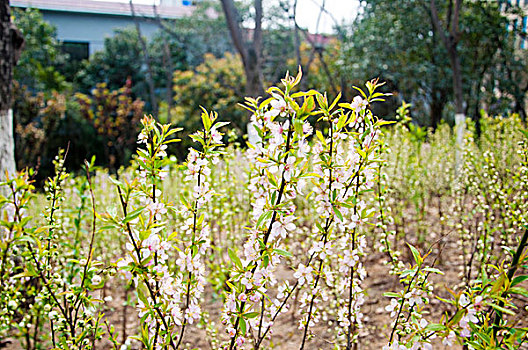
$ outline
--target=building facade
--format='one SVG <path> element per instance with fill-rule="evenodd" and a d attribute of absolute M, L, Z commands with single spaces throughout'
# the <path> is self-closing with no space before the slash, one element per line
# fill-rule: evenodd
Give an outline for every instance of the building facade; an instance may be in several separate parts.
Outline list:
<path fill-rule="evenodd" d="M 140 26 L 142 35 L 150 38 L 159 28 L 156 18 L 167 19 L 175 19 L 191 14 L 193 9 L 189 0 L 167 0 L 160 5 L 155 7 L 150 5 L 134 4 L 132 9 L 129 3 L 93 0 L 10 0 L 11 7 L 39 9 L 45 20 L 57 27 L 57 37 L 63 44 L 66 50 L 74 54 L 76 58 L 87 58 L 91 54 L 103 48 L 105 37 L 114 35 L 114 30 L 130 26 L 134 26 L 137 22 Z"/>

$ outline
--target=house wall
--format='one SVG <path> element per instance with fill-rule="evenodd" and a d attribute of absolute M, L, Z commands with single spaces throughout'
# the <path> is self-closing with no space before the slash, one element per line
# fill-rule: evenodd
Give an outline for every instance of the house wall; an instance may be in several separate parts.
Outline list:
<path fill-rule="evenodd" d="M 115 29 L 136 25 L 132 17 L 101 14 L 80 13 L 40 10 L 45 20 L 57 27 L 57 36 L 60 41 L 75 42 L 88 42 L 90 55 L 96 51 L 103 49 L 105 37 L 112 37 Z M 140 24 L 142 35 L 150 38 L 158 30 L 158 26 L 151 20 L 147 20 L 143 18 L 137 18 Z"/>

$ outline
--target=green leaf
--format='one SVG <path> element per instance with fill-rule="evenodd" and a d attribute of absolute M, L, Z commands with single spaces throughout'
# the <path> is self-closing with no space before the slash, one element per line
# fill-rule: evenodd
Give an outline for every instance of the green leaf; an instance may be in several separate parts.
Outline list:
<path fill-rule="evenodd" d="M 323 134 L 318 130 L 316 130 L 316 135 L 319 140 L 324 144 L 326 144 Z"/>
<path fill-rule="evenodd" d="M 320 94 L 318 91 L 314 90 L 310 90 L 306 92 L 297 92 L 291 95 L 292 98 L 304 97 L 316 95 Z"/>
<path fill-rule="evenodd" d="M 446 329 L 446 326 L 445 326 L 441 324 L 430 324 L 426 326 L 425 330 L 428 331 L 434 331 L 432 332 L 442 331 Z"/>
<path fill-rule="evenodd" d="M 360 92 L 364 99 L 367 99 L 367 97 L 363 90 L 355 86 L 353 86 L 353 88 Z"/>
<path fill-rule="evenodd" d="M 218 122 L 214 124 L 214 128 L 215 126 L 217 130 L 218 129 L 222 127 L 230 124 L 230 122 Z"/>
<path fill-rule="evenodd" d="M 340 91 L 332 103 L 329 107 L 328 110 L 331 111 L 337 104 L 341 98 L 341 93 Z"/>
<path fill-rule="evenodd" d="M 377 123 L 378 126 L 388 125 L 396 123 L 396 121 L 389 121 L 383 120 L 379 120 Z"/>
<path fill-rule="evenodd" d="M 282 256 L 289 257 L 293 257 L 293 255 L 291 253 L 284 250 L 278 249 L 273 249 L 273 253 L 274 252 Z"/>
<path fill-rule="evenodd" d="M 408 246 L 411 251 L 415 261 L 418 264 L 416 265 L 421 265 L 423 262 L 423 260 L 419 252 L 415 247 L 408 243 L 407 244 Z"/>
<path fill-rule="evenodd" d="M 15 278 L 22 277 L 31 277 L 38 276 L 38 274 L 33 265 L 31 264 L 26 264 L 26 271 L 20 274 L 15 276 Z"/>
<path fill-rule="evenodd" d="M 332 206 L 332 208 L 334 212 L 338 218 L 341 222 L 343 221 L 343 217 L 340 211 L 334 206 Z"/>
<path fill-rule="evenodd" d="M 254 318 L 258 316 L 261 313 L 257 312 L 250 312 L 245 314 L 244 313 L 244 317 L 250 319 L 250 318 Z"/>
<path fill-rule="evenodd" d="M 277 182 L 274 175 L 268 171 L 266 169 L 266 172 L 268 179 L 270 182 L 274 187 L 278 187 Z"/>
<path fill-rule="evenodd" d="M 122 182 L 119 181 L 115 179 L 111 176 L 109 176 L 108 179 L 114 184 L 120 187 L 122 186 Z"/>
<path fill-rule="evenodd" d="M 528 275 L 523 275 L 513 278 L 511 285 L 512 287 L 518 284 L 523 282 L 524 281 L 528 280 Z"/>
<path fill-rule="evenodd" d="M 402 297 L 398 294 L 393 292 L 387 292 L 383 293 L 383 296 L 393 298 L 398 298 Z"/>
<path fill-rule="evenodd" d="M 144 209 L 144 207 L 141 207 L 129 213 L 128 214 L 123 220 L 124 225 L 125 224 L 135 219 L 141 214 Z"/>
<path fill-rule="evenodd" d="M 210 128 L 212 123 L 208 113 L 205 109 L 206 108 L 201 107 L 203 111 L 201 115 L 201 118 L 205 129 L 207 132 Z"/>
<path fill-rule="evenodd" d="M 245 335 L 246 333 L 246 323 L 244 319 L 245 318 L 240 318 L 240 330 L 242 335 Z"/>
<path fill-rule="evenodd" d="M 450 320 L 449 325 L 453 325 L 458 324 L 459 321 L 461 320 L 465 313 L 465 309 L 460 309 L 455 315 L 451 321 Z"/>
<path fill-rule="evenodd" d="M 348 115 L 343 113 L 339 118 L 338 120 L 337 127 L 336 125 L 337 130 L 341 130 L 346 123 L 348 118 Z"/>
<path fill-rule="evenodd" d="M 271 217 L 273 212 L 271 211 L 267 211 L 263 213 L 262 213 L 259 218 L 256 224 L 257 229 L 259 227 L 260 227 L 263 222 Z"/>
<path fill-rule="evenodd" d="M 493 303 L 488 303 L 492 308 L 500 312 L 511 315 L 515 315 L 515 312 L 511 310 L 495 304 Z"/>
<path fill-rule="evenodd" d="M 524 289 L 526 288 L 516 287 L 512 287 L 507 291 L 511 294 L 516 294 L 521 295 L 528 298 L 528 290 Z"/>
<path fill-rule="evenodd" d="M 444 273 L 440 270 L 436 268 L 430 267 L 425 267 L 423 270 L 427 272 L 435 273 L 437 274 L 444 275 Z"/>
<path fill-rule="evenodd" d="M 485 344 L 490 344 L 491 339 L 490 338 L 487 334 L 480 332 L 475 332 L 474 334 L 481 339 L 484 343 Z"/>
<path fill-rule="evenodd" d="M 228 250 L 228 254 L 231 259 L 232 262 L 241 270 L 243 270 L 243 266 L 240 259 L 238 257 L 234 251 L 230 248 Z"/>

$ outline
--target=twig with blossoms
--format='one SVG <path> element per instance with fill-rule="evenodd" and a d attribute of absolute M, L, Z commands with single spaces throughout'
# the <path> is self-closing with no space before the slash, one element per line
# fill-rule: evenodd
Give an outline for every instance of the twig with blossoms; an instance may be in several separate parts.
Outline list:
<path fill-rule="evenodd" d="M 6 338 L 14 322 L 26 339 L 26 347 L 31 348 L 30 328 L 34 328 L 34 335 L 38 334 L 40 326 L 39 321 L 32 321 L 42 312 L 35 307 L 30 312 L 36 316 L 31 315 L 26 325 L 22 327 L 13 320 L 22 303 L 29 293 L 22 293 L 28 278 L 17 278 L 16 276 L 24 270 L 15 260 L 23 249 L 23 241 L 27 232 L 26 224 L 33 218 L 27 215 L 27 209 L 32 203 L 34 189 L 31 170 L 24 170 L 11 176 L 7 173 L 4 181 L 0 183 L 0 298 L 0 302 L 3 306 L 0 310 L 0 338 Z M 35 338 L 33 347 L 37 346 Z"/>
<path fill-rule="evenodd" d="M 212 198 L 214 191 L 207 179 L 211 172 L 209 165 L 218 163 L 222 151 L 217 149 L 222 145 L 222 133 L 218 130 L 229 123 L 223 122 L 217 122 L 217 113 L 209 113 L 204 109 L 201 116 L 204 128 L 190 137 L 201 145 L 201 151 L 190 148 L 186 164 L 186 181 L 195 182 L 191 200 L 182 195 L 183 214 L 187 216 L 186 223 L 191 232 L 191 239 L 188 245 L 180 253 L 176 263 L 180 268 L 182 274 L 187 271 L 183 284 L 187 286 L 184 297 L 185 301 L 183 310 L 179 311 L 176 305 L 173 309 L 173 316 L 181 325 L 180 334 L 175 348 L 179 348 L 182 341 L 187 323 L 191 324 L 200 318 L 201 310 L 199 302 L 206 281 L 205 268 L 203 260 L 208 248 L 210 240 L 209 227 L 205 221 L 205 213 L 200 211 Z M 181 320 L 181 315 L 184 315 L 184 321 Z"/>
<path fill-rule="evenodd" d="M 306 120 L 315 106 L 312 95 L 308 93 L 291 93 L 292 89 L 300 82 L 301 72 L 295 77 L 287 76 L 282 80 L 284 91 L 272 86 L 268 91 L 273 97 L 261 102 L 248 98 L 246 108 L 253 112 L 252 121 L 258 134 L 258 142 L 247 152 L 253 168 L 249 187 L 252 197 L 252 224 L 249 238 L 244 245 L 244 259 L 240 259 L 232 249 L 229 254 L 233 263 L 232 278 L 227 283 L 232 290 L 227 294 L 221 321 L 227 325 L 227 331 L 231 338 L 229 348 L 242 347 L 245 342 L 248 329 L 256 332 L 255 346 L 262 341 L 263 330 L 272 324 L 270 319 L 279 306 L 280 301 L 270 299 L 266 294 L 266 286 L 275 284 L 274 271 L 282 256 L 291 256 L 281 248 L 280 242 L 296 227 L 293 200 L 305 185 L 306 167 L 306 157 L 308 150 L 307 137 L 313 132 Z M 294 100 L 299 97 L 304 97 L 304 102 L 300 107 Z"/>
<path fill-rule="evenodd" d="M 62 187 L 64 179 L 68 176 L 64 168 L 64 153 L 60 151 L 54 163 L 56 167 L 56 175 L 47 181 L 48 198 L 51 205 L 47 213 L 46 219 L 51 227 L 46 235 L 40 230 L 28 227 L 25 239 L 26 247 L 26 270 L 22 275 L 39 278 L 41 284 L 38 288 L 35 299 L 40 299 L 42 310 L 46 312 L 50 322 L 51 340 L 55 348 L 63 349 L 68 348 L 80 348 L 89 349 L 93 348 L 95 340 L 102 336 L 103 332 L 99 324 L 103 316 L 100 312 L 94 316 L 96 299 L 90 292 L 101 287 L 101 281 L 97 282 L 100 262 L 94 260 L 93 255 L 96 227 L 95 203 L 92 191 L 92 207 L 93 211 L 90 234 L 90 243 L 87 255 L 81 261 L 80 250 L 71 252 L 70 262 L 66 262 L 69 252 L 58 254 L 58 246 L 67 244 L 53 231 L 62 229 L 60 217 L 60 204 L 64 196 Z M 89 175 L 93 162 L 86 162 L 86 168 L 88 175 L 87 182 L 91 189 L 91 181 Z M 46 319 L 43 314 L 36 313 L 36 324 L 32 325 L 36 329 L 40 328 L 39 319 Z M 78 271 L 79 281 L 75 278 L 72 271 Z M 34 343 L 37 334 L 35 330 L 34 337 Z M 47 240 L 47 244 L 41 244 Z M 80 333 L 79 328 L 84 329 Z"/>
<path fill-rule="evenodd" d="M 431 273 L 444 274 L 439 270 L 434 268 L 434 262 L 432 267 L 424 266 L 424 262 L 427 256 L 431 253 L 431 248 L 426 255 L 422 257 L 416 248 L 409 244 L 409 248 L 415 261 L 415 265 L 407 269 L 398 270 L 394 273 L 400 274 L 400 282 L 407 286 L 400 294 L 388 292 L 383 295 L 393 298 L 390 303 L 385 309 L 389 312 L 391 317 L 395 317 L 388 344 L 383 349 L 388 349 L 397 348 L 401 345 L 400 341 L 395 341 L 394 336 L 398 334 L 399 339 L 403 341 L 403 337 L 408 335 L 418 334 L 422 336 L 417 338 L 410 336 L 409 345 L 426 348 L 430 347 L 430 343 L 426 342 L 427 338 L 423 334 L 427 331 L 428 323 L 422 315 L 422 310 L 424 305 L 429 303 L 429 296 L 432 291 L 428 278 Z M 408 313 L 406 320 L 400 320 L 403 316 L 404 311 Z M 408 323 L 411 318 L 412 322 Z M 400 331 L 399 326 L 402 328 Z"/>
<path fill-rule="evenodd" d="M 321 293 L 321 288 L 318 288 L 320 278 L 327 274 L 323 268 L 326 260 L 336 256 L 342 273 L 349 273 L 341 285 L 348 285 L 348 298 L 345 305 L 338 312 L 341 326 L 345 329 L 347 348 L 351 348 L 353 331 L 360 322 L 360 307 L 363 302 L 362 292 L 359 283 L 365 277 L 365 271 L 360 262 L 366 239 L 357 237 L 357 227 L 371 215 L 359 196 L 373 186 L 373 166 L 377 161 L 377 136 L 380 126 L 386 123 L 375 118 L 367 107 L 371 102 L 380 101 L 385 94 L 374 92 L 380 85 L 375 81 L 367 83 L 368 96 L 361 90 L 363 97 L 357 96 L 352 103 L 339 104 L 340 109 L 332 111 L 339 99 L 335 100 L 329 107 L 325 97 L 319 95 L 318 100 L 323 120 L 330 124 L 329 133 L 326 139 L 320 132 L 313 150 L 316 159 L 315 172 L 318 176 L 314 182 L 319 220 L 324 221 L 324 225 L 315 222 L 320 236 L 320 241 L 314 245 L 313 251 L 319 256 L 315 279 L 310 285 L 311 293 L 307 317 L 301 320 L 304 332 L 300 349 L 304 349 L 317 298 Z M 296 275 L 302 284 L 307 271 L 311 283 L 313 267 L 301 265 Z M 335 241 L 344 255 L 334 255 L 327 247 L 323 255 L 323 248 Z M 337 281 L 332 277 L 333 282 L 326 280 L 328 286 Z M 356 280 L 354 273 L 359 272 Z M 338 285 L 336 290 L 343 290 Z M 348 153 L 346 146 L 350 146 Z"/>
<path fill-rule="evenodd" d="M 128 254 L 124 259 L 118 260 L 117 265 L 120 270 L 134 277 L 136 284 L 141 280 L 149 296 L 144 295 L 141 286 L 137 288 L 139 299 L 138 306 L 143 325 L 140 339 L 148 349 L 158 345 L 158 336 L 164 337 L 163 344 L 176 350 L 174 328 L 177 323 L 171 312 L 170 304 L 166 299 L 171 295 L 162 292 L 172 288 L 173 284 L 178 282 L 171 277 L 168 268 L 168 251 L 171 246 L 169 238 L 162 235 L 163 225 L 159 220 L 167 213 L 167 206 L 162 202 L 161 191 L 157 187 L 161 180 L 167 173 L 165 167 L 167 163 L 166 150 L 168 143 L 180 141 L 169 137 L 180 129 L 170 129 L 170 125 L 157 124 L 152 117 L 145 116 L 141 121 L 144 127 L 138 138 L 138 142 L 145 144 L 146 149 L 139 148 L 137 162 L 139 166 L 139 176 L 131 183 L 124 184 L 115 180 L 124 216 L 121 220 L 110 214 L 106 214 L 106 219 L 125 232 L 130 240 L 127 244 Z M 129 205 L 136 198 L 142 205 L 135 210 L 129 211 Z M 142 217 L 143 212 L 148 212 L 148 218 Z"/>

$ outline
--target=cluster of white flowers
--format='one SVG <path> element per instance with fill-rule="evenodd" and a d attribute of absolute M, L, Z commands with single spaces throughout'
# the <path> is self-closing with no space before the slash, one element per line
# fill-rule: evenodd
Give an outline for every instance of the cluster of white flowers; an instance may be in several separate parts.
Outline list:
<path fill-rule="evenodd" d="M 461 293 L 458 303 L 458 307 L 463 313 L 458 322 L 445 327 L 438 327 L 440 331 L 432 331 L 428 328 L 429 322 L 418 312 L 412 310 L 412 316 L 405 325 L 400 335 L 404 336 L 406 334 L 411 335 L 408 337 L 400 337 L 399 341 L 394 341 L 384 346 L 382 350 L 418 350 L 422 349 L 431 350 L 432 346 L 431 341 L 439 336 L 442 338 L 442 344 L 451 348 L 457 340 L 458 335 L 462 338 L 470 338 L 472 333 L 471 326 L 479 324 L 478 312 L 483 310 L 483 300 L 482 296 L 476 296 L 472 303 L 466 294 Z M 428 303 L 428 298 L 423 296 L 421 292 L 407 292 L 404 297 L 404 308 L 413 307 L 418 310 L 419 308 Z M 394 317 L 400 309 L 402 303 L 393 298 L 390 303 L 385 309 Z M 468 345 L 468 349 L 473 349 L 472 345 Z"/>
<path fill-rule="evenodd" d="M 196 321 L 200 320 L 202 312 L 200 302 L 206 283 L 205 255 L 210 245 L 210 229 L 206 219 L 206 213 L 199 212 L 211 199 L 215 193 L 208 179 L 211 172 L 210 165 L 219 163 L 219 154 L 212 151 L 222 145 L 222 136 L 214 123 L 216 116 L 210 115 L 213 126 L 195 134 L 202 139 L 204 146 L 202 152 L 191 148 L 187 158 L 185 174 L 185 181 L 192 185 L 193 191 L 190 196 L 192 200 L 191 206 L 183 206 L 182 213 L 186 219 L 182 228 L 184 237 L 191 237 L 189 241 L 179 254 L 176 264 L 180 269 L 181 278 L 185 281 L 182 285 L 187 287 L 183 294 L 185 302 L 183 309 L 186 324 L 192 324 Z"/>
<path fill-rule="evenodd" d="M 307 140 L 313 131 L 309 123 L 299 119 L 284 95 L 274 92 L 268 105 L 256 108 L 251 119 L 253 126 L 259 130 L 258 142 L 248 150 L 247 157 L 252 169 L 249 185 L 252 208 L 251 217 L 254 223 L 249 230 L 249 237 L 244 246 L 241 264 L 230 282 L 240 287 L 227 295 L 222 315 L 222 321 L 226 326 L 227 333 L 232 337 L 232 343 L 240 347 L 247 341 L 240 330 L 240 323 L 244 322 L 245 328 L 255 330 L 259 336 L 270 329 L 278 313 L 287 311 L 287 306 L 283 305 L 283 300 L 287 295 L 288 285 L 281 285 L 279 294 L 273 298 L 266 294 L 267 288 L 277 283 L 274 273 L 283 256 L 276 250 L 281 248 L 281 241 L 296 229 L 295 205 L 293 201 L 305 186 L 304 171 L 310 149 Z M 259 317 L 248 317 L 242 320 L 238 315 L 251 313 L 259 313 Z"/>
<path fill-rule="evenodd" d="M 181 237 L 186 237 L 176 257 L 176 264 L 171 263 L 169 258 L 174 256 L 176 245 L 172 235 L 166 232 L 166 225 L 162 220 L 167 216 L 169 206 L 165 203 L 160 188 L 161 180 L 167 175 L 163 160 L 167 157 L 166 150 L 168 141 L 166 137 L 172 133 L 167 126 L 157 124 L 150 118 L 143 118 L 144 128 L 138 138 L 138 143 L 144 144 L 146 149 L 139 149 L 139 190 L 134 194 L 140 204 L 138 216 L 128 221 L 124 226 L 128 230 L 129 240 L 127 244 L 128 255 L 116 263 L 136 284 L 144 282 L 150 293 L 139 297 L 137 306 L 138 312 L 149 332 L 149 337 L 154 337 L 161 331 L 171 334 L 171 339 L 181 342 L 186 324 L 195 324 L 201 317 L 200 300 L 206 284 L 204 256 L 209 246 L 210 236 L 209 227 L 205 219 L 205 213 L 200 213 L 200 209 L 211 199 L 214 193 L 207 179 L 211 172 L 209 165 L 218 163 L 218 153 L 213 150 L 221 145 L 222 134 L 217 130 L 222 123 L 214 124 L 217 115 L 206 115 L 208 123 L 203 130 L 194 135 L 203 145 L 201 152 L 190 148 L 185 169 L 185 181 L 190 184 L 193 191 L 189 198 L 183 199 L 180 213 L 183 220 L 181 227 Z M 137 273 L 133 276 L 130 272 L 130 264 L 140 264 L 143 275 Z M 181 329 L 178 335 L 177 326 Z"/>
<path fill-rule="evenodd" d="M 324 289 L 320 287 L 319 279 L 323 278 L 326 285 L 343 297 L 337 303 L 337 317 L 341 330 L 340 335 L 345 335 L 349 329 L 361 327 L 363 315 L 360 310 L 364 300 L 361 282 L 367 275 L 360 259 L 365 255 L 366 240 L 359 228 L 367 216 L 368 209 L 366 204 L 360 197 L 360 193 L 371 188 L 374 184 L 375 173 L 373 160 L 376 156 L 375 152 L 369 152 L 369 148 L 377 147 L 377 129 L 366 109 L 367 101 L 358 96 L 348 106 L 352 112 L 347 114 L 343 111 L 337 113 L 329 111 L 323 118 L 329 123 L 328 135 L 319 134 L 312 151 L 315 160 L 314 167 L 315 178 L 313 191 L 318 218 L 315 242 L 309 251 L 310 260 L 308 265 L 300 264 L 295 275 L 299 285 L 307 284 L 310 291 L 311 301 L 306 303 L 301 297 L 300 311 L 303 316 L 300 322 L 300 328 L 304 328 L 306 334 L 310 326 L 317 322 L 320 316 L 317 307 L 318 302 L 325 299 Z M 338 266 L 338 271 L 332 271 L 331 265 Z"/>
<path fill-rule="evenodd" d="M 424 267 L 423 258 L 419 257 L 417 263 L 410 269 L 402 269 L 395 272 L 400 275 L 401 281 L 404 285 L 404 290 L 392 297 L 389 304 L 384 309 L 390 313 L 390 317 L 393 319 L 391 337 L 384 349 L 398 349 L 402 345 L 407 348 L 418 349 L 431 349 L 430 341 L 436 338 L 436 334 L 427 329 L 429 323 L 424 317 L 425 313 L 425 308 L 429 303 L 433 293 L 434 288 L 428 278 L 430 273 L 440 273 L 442 272 L 431 267 Z M 398 341 L 394 340 L 394 335 L 398 335 Z"/>

